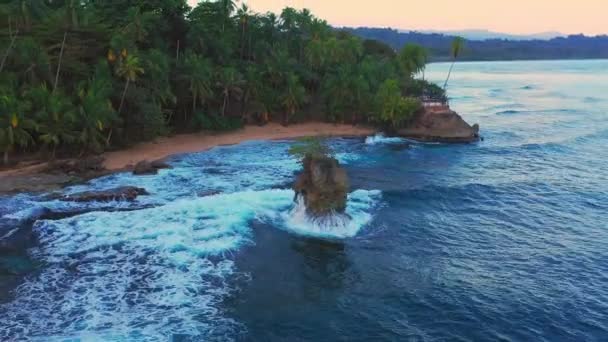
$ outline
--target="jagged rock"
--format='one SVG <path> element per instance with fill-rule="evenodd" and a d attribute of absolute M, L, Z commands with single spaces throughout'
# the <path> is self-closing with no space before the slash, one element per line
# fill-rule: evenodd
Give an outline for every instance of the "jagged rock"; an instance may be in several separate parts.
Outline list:
<path fill-rule="evenodd" d="M 348 177 L 345 170 L 339 166 L 339 162 L 335 159 L 330 157 L 314 157 L 306 156 L 303 161 L 304 170 L 298 177 L 293 187 L 297 195 L 295 196 L 303 196 L 308 213 L 314 216 L 322 216 L 333 213 L 342 213 L 345 211 L 348 191 L 349 186 Z"/>
<path fill-rule="evenodd" d="M 145 189 L 136 187 L 125 186 L 107 190 L 99 191 L 90 191 L 73 194 L 62 198 L 63 201 L 84 202 L 91 202 L 95 201 L 100 202 L 106 202 L 118 200 L 134 201 L 139 195 L 148 195 L 148 193 Z"/>
<path fill-rule="evenodd" d="M 133 172 L 134 175 L 152 175 L 157 174 L 159 169 L 167 169 L 172 167 L 170 165 L 161 160 L 154 161 L 150 162 L 146 160 L 139 162 L 134 166 Z"/>
<path fill-rule="evenodd" d="M 460 115 L 448 108 L 435 109 L 437 110 L 427 109 L 416 114 L 412 122 L 409 127 L 399 130 L 397 133 L 401 136 L 418 140 L 440 142 L 471 142 L 479 140 L 479 125 L 476 124 L 472 126 L 465 122 Z"/>

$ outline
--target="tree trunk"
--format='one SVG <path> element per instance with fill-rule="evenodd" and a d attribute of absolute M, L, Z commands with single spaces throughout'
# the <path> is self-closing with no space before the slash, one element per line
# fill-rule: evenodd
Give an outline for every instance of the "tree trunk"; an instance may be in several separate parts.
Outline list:
<path fill-rule="evenodd" d="M 64 33 L 63 39 L 61 47 L 60 52 L 57 69 L 55 79 L 53 90 L 53 94 L 56 91 L 58 84 L 59 77 L 64 49 L 67 36 L 67 29 Z"/>
<path fill-rule="evenodd" d="M 222 108 L 222 117 L 225 117 L 225 113 L 227 105 L 229 101 L 229 92 L 225 92 L 223 105 Z"/>
<path fill-rule="evenodd" d="M 248 55 L 249 59 L 252 59 L 252 32 L 250 31 L 252 31 L 250 28 L 249 33 L 249 50 L 248 48 L 249 52 Z"/>
<path fill-rule="evenodd" d="M 119 116 L 121 114 L 124 103 L 124 102 L 127 92 L 130 82 L 130 81 L 131 80 L 127 79 L 124 90 L 122 95 L 121 100 L 118 111 Z"/>
<path fill-rule="evenodd" d="M 0 71 L 1 73 L 5 65 L 7 59 L 14 43 L 19 32 L 19 31 L 20 30 L 16 29 L 15 33 L 12 37 L 10 42 L 0 63 Z"/>
<path fill-rule="evenodd" d="M 4 151 L 3 156 L 3 164 L 6 166 L 8 166 L 9 160 L 9 153 L 8 149 Z"/>
<path fill-rule="evenodd" d="M 178 38 L 177 42 L 176 53 L 176 62 L 180 61 L 179 60 L 180 48 L 180 41 Z"/>
<path fill-rule="evenodd" d="M 193 116 L 196 111 L 197 97 L 197 96 L 196 92 L 194 92 L 193 95 L 193 105 L 192 110 Z"/>
<path fill-rule="evenodd" d="M 449 70 L 448 75 L 444 84 L 444 88 L 443 86 L 444 92 L 447 88 L 447 85 L 451 75 L 452 71 L 453 68 L 456 60 L 454 59 L 451 65 Z"/>
<path fill-rule="evenodd" d="M 113 129 L 110 129 L 108 136 L 106 139 L 106 147 L 109 147 L 113 132 Z"/>
<path fill-rule="evenodd" d="M 245 25 L 243 22 L 242 27 L 241 44 L 241 59 L 242 61 L 244 56 L 245 40 Z"/>

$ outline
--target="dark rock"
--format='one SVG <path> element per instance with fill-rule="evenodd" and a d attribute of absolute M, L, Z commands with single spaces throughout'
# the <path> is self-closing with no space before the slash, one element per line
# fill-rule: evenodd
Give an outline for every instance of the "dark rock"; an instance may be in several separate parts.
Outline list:
<path fill-rule="evenodd" d="M 91 202 L 95 201 L 100 202 L 106 202 L 118 200 L 134 201 L 139 195 L 148 195 L 148 192 L 142 188 L 126 186 L 102 191 L 90 191 L 73 194 L 62 198 L 63 201 L 84 202 Z"/>
<path fill-rule="evenodd" d="M 135 166 L 133 170 L 133 175 L 152 175 L 157 174 L 159 169 L 167 169 L 172 167 L 170 165 L 161 160 L 151 162 L 145 161 L 138 162 Z"/>
<path fill-rule="evenodd" d="M 162 160 L 158 160 L 151 162 L 151 164 L 152 167 L 158 169 L 156 170 L 163 169 L 171 169 L 172 167 L 167 163 Z"/>
<path fill-rule="evenodd" d="M 348 177 L 345 170 L 339 166 L 339 162 L 335 159 L 330 157 L 314 157 L 306 156 L 303 161 L 304 170 L 298 177 L 293 188 L 298 196 L 303 196 L 308 213 L 314 216 L 322 216 L 335 213 L 343 213 L 346 207 L 347 195 L 349 186 Z"/>
<path fill-rule="evenodd" d="M 472 126 L 463 120 L 461 116 L 448 108 L 442 108 L 437 110 L 427 109 L 416 114 L 411 124 L 406 128 L 399 130 L 397 133 L 401 136 L 423 141 L 458 143 L 474 142 L 479 140 L 479 125 L 476 124 Z"/>

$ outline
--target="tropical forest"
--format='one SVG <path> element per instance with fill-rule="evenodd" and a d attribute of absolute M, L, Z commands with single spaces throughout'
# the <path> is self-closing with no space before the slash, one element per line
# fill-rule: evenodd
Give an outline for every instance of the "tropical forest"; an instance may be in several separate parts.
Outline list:
<path fill-rule="evenodd" d="M 403 127 L 420 107 L 419 99 L 424 94 L 445 99 L 444 89 L 413 76 L 422 74 L 429 57 L 426 49 L 416 45 L 407 45 L 397 51 L 381 42 L 361 39 L 348 32 L 335 29 L 305 9 L 284 8 L 281 13 L 255 13 L 244 3 L 231 0 L 203 1 L 191 9 L 186 0 L 52 0 L 1 0 L 0 5 L 0 147 L 4 164 L 11 164 L 14 154 L 35 153 L 51 160 L 63 156 L 81 156 L 124 147 L 159 136 L 183 132 L 233 130 L 247 124 L 262 124 L 276 122 L 283 124 L 311 121 L 374 125 L 391 129 Z"/>

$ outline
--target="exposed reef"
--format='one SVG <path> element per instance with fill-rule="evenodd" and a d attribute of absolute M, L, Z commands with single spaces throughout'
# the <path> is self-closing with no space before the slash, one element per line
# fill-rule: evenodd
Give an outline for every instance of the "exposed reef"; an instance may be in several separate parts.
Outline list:
<path fill-rule="evenodd" d="M 397 131 L 398 135 L 416 140 L 432 142 L 459 143 L 466 143 L 478 141 L 480 139 L 479 132 L 479 124 L 471 125 L 464 121 L 460 115 L 447 107 L 441 107 L 436 109 L 427 108 L 423 111 L 421 111 L 415 115 L 411 124 L 406 128 Z"/>

